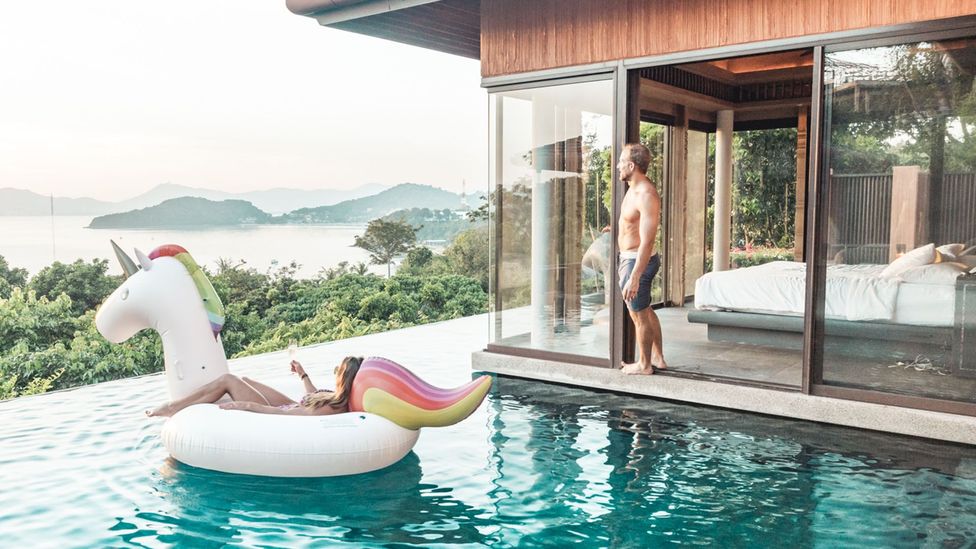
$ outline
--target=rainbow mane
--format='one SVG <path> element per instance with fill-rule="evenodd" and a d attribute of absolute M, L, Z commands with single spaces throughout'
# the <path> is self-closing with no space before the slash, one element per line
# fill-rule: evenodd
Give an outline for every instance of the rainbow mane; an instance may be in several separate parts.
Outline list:
<path fill-rule="evenodd" d="M 455 389 L 441 389 L 428 384 L 404 367 L 392 361 L 377 357 L 371 357 L 364 360 L 353 383 L 350 405 L 350 411 L 363 411 L 380 415 L 408 429 L 451 425 L 465 419 L 480 405 L 490 388 L 492 380 L 490 376 L 482 376 L 465 385 Z"/>
<path fill-rule="evenodd" d="M 206 275 L 191 256 L 183 247 L 173 244 L 166 244 L 156 248 L 148 254 L 148 258 L 154 260 L 160 257 L 171 257 L 181 262 L 190 275 L 202 300 L 215 338 L 217 338 L 225 322 L 224 308 L 220 299 Z"/>

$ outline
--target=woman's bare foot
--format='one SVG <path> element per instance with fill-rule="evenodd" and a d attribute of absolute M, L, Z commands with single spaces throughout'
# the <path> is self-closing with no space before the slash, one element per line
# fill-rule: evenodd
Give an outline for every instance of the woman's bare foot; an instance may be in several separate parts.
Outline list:
<path fill-rule="evenodd" d="M 168 417 L 172 415 L 172 411 L 171 404 L 166 404 L 153 410 L 146 410 L 147 417 Z"/>
<path fill-rule="evenodd" d="M 667 365 L 663 358 L 664 357 L 662 357 L 657 360 L 657 362 L 652 361 L 652 368 L 655 370 L 665 370 L 667 369 Z"/>
<path fill-rule="evenodd" d="M 633 375 L 652 375 L 654 372 L 654 367 L 651 365 L 644 366 L 639 363 L 622 363 L 622 367 L 621 369 L 624 374 Z"/>

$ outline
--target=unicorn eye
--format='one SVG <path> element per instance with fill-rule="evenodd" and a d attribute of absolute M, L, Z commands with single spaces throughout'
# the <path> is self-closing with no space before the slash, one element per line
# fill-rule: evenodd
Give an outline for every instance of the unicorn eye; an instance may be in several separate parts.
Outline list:
<path fill-rule="evenodd" d="M 126 300 L 129 295 L 129 289 L 125 287 L 120 295 L 121 300 Z"/>

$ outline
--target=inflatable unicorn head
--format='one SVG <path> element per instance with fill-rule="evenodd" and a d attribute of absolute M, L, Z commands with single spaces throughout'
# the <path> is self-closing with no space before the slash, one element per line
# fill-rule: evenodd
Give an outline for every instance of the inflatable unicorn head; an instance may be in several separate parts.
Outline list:
<path fill-rule="evenodd" d="M 126 276 L 124 283 L 112 293 L 100 307 L 95 318 L 96 327 L 105 338 L 114 343 L 123 342 L 141 330 L 151 328 L 160 334 L 163 343 L 165 370 L 171 399 L 179 399 L 189 394 L 202 385 L 228 372 L 227 361 L 219 334 L 224 322 L 223 307 L 209 280 L 186 250 L 178 245 L 162 245 L 146 255 L 135 249 L 139 266 L 112 241 L 113 248 Z"/>

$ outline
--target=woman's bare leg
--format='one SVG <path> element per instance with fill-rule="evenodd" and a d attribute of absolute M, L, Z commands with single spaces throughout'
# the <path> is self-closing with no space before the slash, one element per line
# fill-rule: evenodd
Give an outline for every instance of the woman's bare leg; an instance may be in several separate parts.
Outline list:
<path fill-rule="evenodd" d="M 147 411 L 147 415 L 151 417 L 158 416 L 171 416 L 191 405 L 203 403 L 214 403 L 228 393 L 233 401 L 244 401 L 265 404 L 269 401 L 259 392 L 250 386 L 241 379 L 231 374 L 225 374 L 205 385 L 195 392 L 182 399 L 177 400 L 151 411 Z"/>
<path fill-rule="evenodd" d="M 243 377 L 242 380 L 252 388 L 261 393 L 267 401 L 267 404 L 271 406 L 279 406 L 287 404 L 296 404 L 296 402 L 282 393 L 269 386 L 247 377 Z"/>

